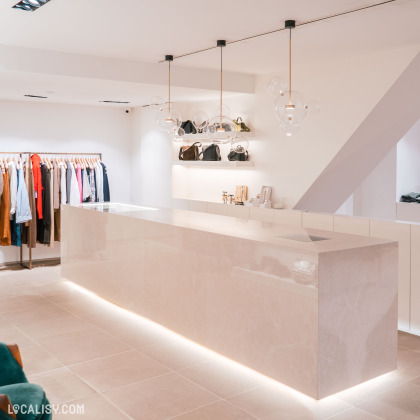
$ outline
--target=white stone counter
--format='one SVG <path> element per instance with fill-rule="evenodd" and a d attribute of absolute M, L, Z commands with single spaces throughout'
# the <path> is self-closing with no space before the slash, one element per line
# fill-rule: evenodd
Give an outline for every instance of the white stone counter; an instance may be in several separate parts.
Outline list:
<path fill-rule="evenodd" d="M 395 369 L 397 357 L 397 243 L 386 240 L 286 226 L 263 222 L 181 210 L 155 209 L 118 204 L 74 206 L 64 206 L 62 212 L 62 272 L 63 276 L 113 302 L 152 320 L 198 343 L 315 398 L 322 398 Z"/>

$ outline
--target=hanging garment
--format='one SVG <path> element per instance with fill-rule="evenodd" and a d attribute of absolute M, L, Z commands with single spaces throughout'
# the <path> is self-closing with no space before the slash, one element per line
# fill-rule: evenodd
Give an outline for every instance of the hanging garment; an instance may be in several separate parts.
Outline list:
<path fill-rule="evenodd" d="M 36 198 L 37 215 L 38 219 L 43 219 L 42 206 L 43 208 L 42 201 L 42 191 L 43 187 L 42 186 L 41 163 L 41 158 L 36 154 L 31 157 L 33 173 L 34 180 L 35 200 Z"/>
<path fill-rule="evenodd" d="M 97 197 L 97 201 L 103 203 L 104 201 L 103 179 L 103 171 L 102 167 L 99 162 L 97 162 L 95 167 L 96 183 Z"/>
<path fill-rule="evenodd" d="M 66 197 L 67 203 L 70 203 L 71 182 L 72 176 L 72 170 L 73 166 L 71 162 L 68 159 L 66 162 L 67 167 L 66 176 Z"/>
<path fill-rule="evenodd" d="M 50 209 L 50 217 L 51 221 L 48 239 L 49 246 L 50 248 L 54 247 L 54 229 L 55 225 L 54 212 L 54 199 L 55 195 L 54 186 L 55 171 L 53 167 L 52 169 L 49 170 L 50 180 L 50 200 L 51 204 Z"/>
<path fill-rule="evenodd" d="M 16 222 L 16 214 L 12 215 L 12 220 L 10 221 L 11 237 L 11 245 L 13 246 L 20 247 L 22 242 L 21 241 L 21 225 L 17 223 Z"/>
<path fill-rule="evenodd" d="M 92 194 L 91 195 L 91 202 L 95 202 L 97 201 L 96 186 L 95 169 L 92 169 L 90 172 L 90 182 Z"/>
<path fill-rule="evenodd" d="M 91 194 L 91 189 L 90 184 L 87 173 L 88 169 L 86 169 L 82 171 L 83 189 L 83 200 L 84 202 L 89 201 Z"/>
<path fill-rule="evenodd" d="M 10 220 L 12 220 L 13 216 L 16 212 L 17 196 L 17 171 L 15 162 L 10 161 L 12 162 L 8 162 L 9 181 L 10 201 Z"/>
<path fill-rule="evenodd" d="M 31 213 L 33 215 L 32 220 L 26 223 L 22 230 L 22 243 L 26 244 L 31 248 L 36 248 L 37 232 L 36 204 L 35 198 L 34 179 L 30 161 L 24 165 L 25 177 L 25 183 L 27 188 Z"/>
<path fill-rule="evenodd" d="M 53 161 L 53 190 L 54 194 L 53 201 L 53 208 L 55 209 L 59 209 L 60 205 L 60 199 L 59 197 L 60 191 L 59 184 L 60 186 L 59 173 L 59 167 L 57 163 Z"/>
<path fill-rule="evenodd" d="M 3 177 L 0 169 L 0 199 L 1 201 L 1 197 L 3 193 L 4 185 Z"/>
<path fill-rule="evenodd" d="M 80 196 L 80 203 L 84 202 L 83 201 L 83 193 L 82 178 L 81 165 L 79 164 L 77 164 L 76 168 L 77 168 L 76 172 L 77 180 Z"/>
<path fill-rule="evenodd" d="M 10 210 L 9 177 L 7 169 L 2 175 L 4 188 L 0 206 L 0 245 L 5 246 L 11 246 L 10 216 Z"/>
<path fill-rule="evenodd" d="M 104 202 L 110 202 L 110 193 L 108 177 L 107 170 L 106 166 L 101 162 L 100 165 L 102 166 L 103 170 L 103 182 L 104 198 Z"/>
<path fill-rule="evenodd" d="M 37 241 L 42 244 L 49 244 L 50 235 L 51 217 L 51 210 L 52 202 L 51 204 L 50 180 L 50 176 L 49 171 L 46 165 L 42 163 L 41 168 L 41 177 L 43 190 L 42 191 L 42 201 L 43 205 L 42 209 L 43 215 L 43 219 L 38 219 L 37 228 Z"/>
<path fill-rule="evenodd" d="M 32 216 L 27 188 L 25 183 L 23 167 L 21 163 L 19 170 L 18 171 L 18 189 L 17 196 L 16 219 L 16 223 L 24 223 L 28 221 L 32 220 Z"/>
<path fill-rule="evenodd" d="M 67 176 L 66 171 L 64 164 L 65 163 L 60 162 L 59 164 L 60 168 L 60 182 L 61 200 L 61 204 L 66 204 L 67 200 L 67 184 L 66 180 Z"/>
<path fill-rule="evenodd" d="M 72 205 L 79 205 L 80 203 L 80 192 L 78 184 L 75 170 L 73 165 L 69 165 L 71 176 L 70 193 L 70 197 L 69 204 Z"/>

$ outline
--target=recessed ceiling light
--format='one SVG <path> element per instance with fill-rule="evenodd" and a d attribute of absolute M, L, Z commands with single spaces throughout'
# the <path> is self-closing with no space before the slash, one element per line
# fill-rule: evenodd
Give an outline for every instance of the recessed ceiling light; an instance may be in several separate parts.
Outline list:
<path fill-rule="evenodd" d="M 39 7 L 41 6 L 41 3 L 37 0 L 22 0 L 22 3 L 30 5 L 30 6 Z"/>
<path fill-rule="evenodd" d="M 17 9 L 18 9 L 26 11 L 32 11 L 36 10 L 42 6 L 50 1 L 51 0 L 22 0 L 15 5 L 11 7 Z"/>
<path fill-rule="evenodd" d="M 26 97 L 40 99 L 47 99 L 48 97 L 36 95 L 25 94 L 27 95 L 23 95 Z"/>
<path fill-rule="evenodd" d="M 98 102 L 105 103 L 121 104 L 128 104 L 131 102 L 125 101 L 117 101 L 107 100 L 103 100 Z"/>

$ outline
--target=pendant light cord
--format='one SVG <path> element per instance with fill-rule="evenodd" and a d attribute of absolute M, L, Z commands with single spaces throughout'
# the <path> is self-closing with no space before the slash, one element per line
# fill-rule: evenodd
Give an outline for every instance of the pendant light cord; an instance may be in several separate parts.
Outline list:
<path fill-rule="evenodd" d="M 220 90 L 221 88 L 220 95 L 220 128 L 222 128 L 222 114 L 223 100 L 222 96 L 223 88 L 223 48 L 221 45 L 220 49 L 221 53 L 221 71 Z"/>
<path fill-rule="evenodd" d="M 292 94 L 291 95 L 292 88 L 292 66 L 291 62 L 292 58 L 292 43 L 291 39 L 292 37 L 291 32 L 292 34 L 292 29 L 290 26 L 289 31 L 290 29 L 289 36 L 289 105 L 292 105 L 292 100 L 291 98 Z"/>
<path fill-rule="evenodd" d="M 169 89 L 169 96 L 168 94 L 169 100 L 169 120 L 171 117 L 171 62 L 170 60 L 168 61 L 169 65 L 169 81 L 168 85 Z"/>

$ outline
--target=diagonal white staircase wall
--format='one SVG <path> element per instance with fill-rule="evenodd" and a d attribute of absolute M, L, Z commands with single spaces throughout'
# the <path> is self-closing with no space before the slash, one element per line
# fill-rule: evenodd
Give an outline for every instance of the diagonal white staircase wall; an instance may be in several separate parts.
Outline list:
<path fill-rule="evenodd" d="M 391 150 L 419 119 L 420 113 L 420 53 L 419 53 L 379 102 L 336 155 L 300 199 L 293 208 L 297 209 L 326 212 L 335 212 Z M 359 99 L 363 102 L 363 94 Z"/>

